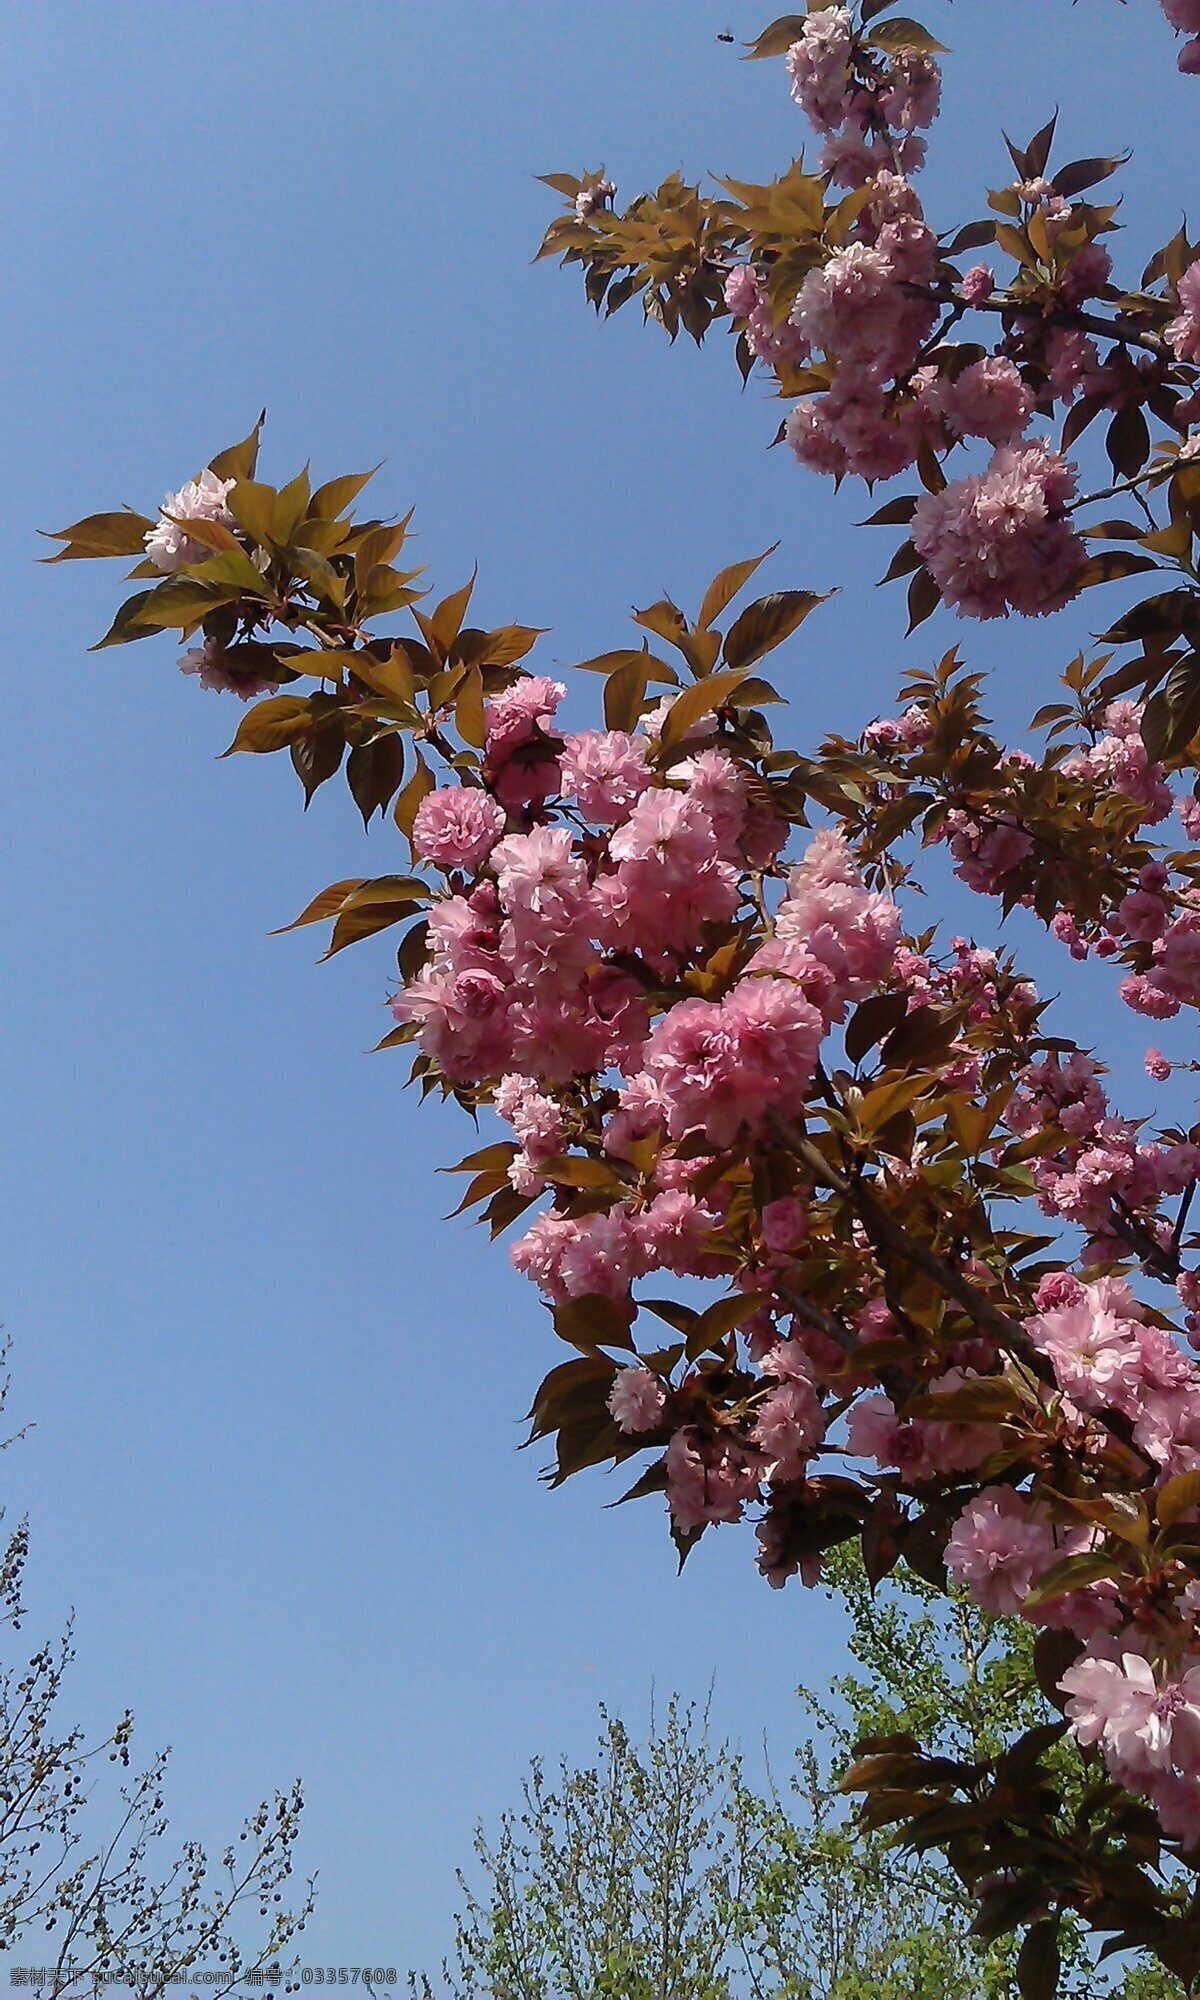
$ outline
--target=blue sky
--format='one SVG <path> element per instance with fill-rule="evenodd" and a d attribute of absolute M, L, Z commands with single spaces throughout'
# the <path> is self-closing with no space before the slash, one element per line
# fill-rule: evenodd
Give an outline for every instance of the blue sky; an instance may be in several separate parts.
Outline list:
<path fill-rule="evenodd" d="M 5 526 L 9 746 L 3 789 L 0 1311 L 14 1342 L 14 1417 L 37 1427 L 6 1465 L 10 1508 L 33 1514 L 33 1638 L 76 1607 L 80 1648 L 74 1707 L 93 1726 L 133 1705 L 144 1749 L 174 1743 L 174 1827 L 219 1840 L 260 1791 L 301 1772 L 310 1798 L 305 1853 L 324 1891 L 304 1957 L 315 1963 L 431 1964 L 450 1940 L 454 1866 L 468 1857 L 472 1821 L 512 1800 L 529 1756 L 587 1750 L 600 1697 L 641 1717 L 652 1685 L 699 1695 L 715 1674 L 717 1726 L 785 1753 L 801 1726 L 791 1688 L 832 1670 L 839 1626 L 822 1599 L 756 1582 L 749 1533 L 711 1535 L 679 1582 L 657 1503 L 603 1513 L 617 1489 L 599 1477 L 547 1494 L 518 1422 L 553 1353 L 533 1293 L 470 1226 L 441 1220 L 454 1198 L 433 1172 L 471 1144 L 470 1127 L 402 1092 L 405 1058 L 365 1055 L 385 1026 L 386 941 L 315 968 L 313 933 L 268 939 L 326 881 L 391 866 L 393 836 L 363 833 L 343 788 L 327 787 L 305 818 L 287 761 L 219 763 L 236 707 L 175 674 L 169 640 L 89 657 L 119 587 L 117 567 L 34 568 L 35 532 L 126 501 L 146 512 L 269 406 L 264 474 L 285 479 L 308 457 L 321 477 L 387 460 L 376 490 L 384 512 L 416 505 L 420 555 L 443 590 L 480 564 L 480 622 L 549 625 L 546 665 L 625 644 L 627 608 L 669 590 L 687 607 L 719 566 L 783 538 L 767 583 L 844 589 L 782 657 L 800 741 L 885 709 L 902 665 L 924 664 L 954 640 L 995 671 L 994 712 L 1018 721 L 1087 629 L 958 628 L 943 616 L 903 647 L 900 596 L 872 590 L 892 537 L 847 530 L 867 509 L 765 452 L 778 416 L 755 385 L 742 395 L 723 341 L 700 354 L 623 318 L 598 328 L 572 276 L 528 263 L 554 202 L 535 174 L 604 163 L 626 195 L 676 166 L 767 178 L 803 140 L 778 64 L 741 66 L 717 33 L 751 36 L 766 18 L 734 0 L 609 0 L 604 8 L 370 0 L 70 4 L 29 0 L 8 10 L 3 109 Z M 1152 0 L 1007 0 L 1003 8 L 926 0 L 922 16 L 954 49 L 925 195 L 939 227 L 982 211 L 973 189 L 1008 178 L 998 127 L 1024 138 L 1062 101 L 1064 158 L 1139 147 L 1122 183 L 1142 247 L 1171 232 L 1193 160 L 1197 85 L 1175 77 L 1170 37 Z M 1105 982 L 1093 988 L 1097 1032 L 1116 1017 Z"/>

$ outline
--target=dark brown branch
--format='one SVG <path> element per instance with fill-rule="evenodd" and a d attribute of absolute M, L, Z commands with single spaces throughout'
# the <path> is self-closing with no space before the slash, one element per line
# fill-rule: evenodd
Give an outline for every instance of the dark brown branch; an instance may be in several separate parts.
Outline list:
<path fill-rule="evenodd" d="M 1021 302 L 1002 296 L 972 304 L 971 309 L 999 314 L 1041 318 L 1046 324 L 1090 333 L 1141 349 L 1164 361 L 1173 359 L 1172 351 L 1160 335 L 1124 327 L 1120 324 L 1107 321 L 1100 316 L 1061 306 L 1041 313 L 1033 303 L 1023 309 Z M 936 286 L 905 285 L 904 290 L 909 296 L 921 298 L 940 305 L 966 304 L 952 285 Z"/>

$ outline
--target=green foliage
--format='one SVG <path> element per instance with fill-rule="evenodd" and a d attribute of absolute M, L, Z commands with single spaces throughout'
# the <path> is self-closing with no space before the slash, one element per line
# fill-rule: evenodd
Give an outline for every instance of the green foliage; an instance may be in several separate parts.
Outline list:
<path fill-rule="evenodd" d="M 468 2000 L 485 1991 L 503 2000 L 657 2000 L 680 1993 L 690 2000 L 1012 2000 L 1055 1967 L 1059 2000 L 1186 2000 L 1185 1989 L 1159 1966 L 1096 1969 L 1078 1924 L 1034 1924 L 1025 1943 L 973 1931 L 974 1898 L 943 1857 L 904 1851 L 888 1833 L 861 1828 L 840 1802 L 837 1789 L 861 1736 L 909 1732 L 945 1758 L 998 1756 L 1015 1730 L 1039 1727 L 1051 1712 L 1037 1684 L 1032 1631 L 1017 1620 L 993 1620 L 904 1571 L 873 1595 L 859 1557 L 842 1548 L 829 1559 L 828 1582 L 848 1612 L 853 1670 L 833 1682 L 831 1703 L 802 1688 L 799 1697 L 825 1737 L 826 1760 L 806 1744 L 787 1793 L 749 1783 L 743 1756 L 710 1735 L 707 1712 L 672 1700 L 639 1747 L 619 1719 L 603 1710 L 596 1759 L 577 1769 L 562 1761 L 552 1781 L 540 1759 L 529 1770 L 519 1808 L 504 1815 L 494 1840 L 476 1830 L 474 1882 L 463 1876 L 454 1955 L 438 1981 L 410 1974 L 410 2000 Z M 1068 1793 L 1086 1781 L 1080 1754 L 1063 1742 L 1054 1747 Z"/>

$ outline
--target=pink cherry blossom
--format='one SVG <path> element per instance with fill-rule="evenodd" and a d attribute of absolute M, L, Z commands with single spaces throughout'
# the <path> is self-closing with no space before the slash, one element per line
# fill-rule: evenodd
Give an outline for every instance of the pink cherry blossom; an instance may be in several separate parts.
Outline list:
<path fill-rule="evenodd" d="M 950 1576 L 965 1586 L 976 1603 L 993 1616 L 1009 1615 L 1020 1610 L 1037 1580 L 1056 1559 L 1057 1553 L 1052 1527 L 1023 1496 L 1006 1487 L 992 1487 L 973 1498 L 961 1514 L 946 1544 L 945 1559 Z"/>
<path fill-rule="evenodd" d="M 645 1367 L 627 1367 L 618 1370 L 607 1400 L 608 1408 L 619 1428 L 627 1434 L 638 1434 L 656 1429 L 665 1409 L 665 1395 L 657 1379 Z"/>
<path fill-rule="evenodd" d="M 940 493 L 921 496 L 913 517 L 912 539 L 945 599 L 962 616 L 991 619 L 1015 610 L 1026 616 L 1043 616 L 1061 608 L 1077 593 L 1085 558 L 1083 543 L 1060 511 L 1075 491 L 1075 469 L 1041 440 L 998 448 L 984 473 L 967 475 Z"/>
<path fill-rule="evenodd" d="M 204 520 L 232 526 L 232 518 L 226 506 L 226 498 L 236 482 L 233 478 L 223 480 L 207 468 L 194 480 L 189 482 L 177 493 L 167 495 L 162 504 L 159 521 L 144 537 L 147 557 L 158 570 L 170 573 L 185 565 L 204 562 L 212 553 L 205 545 L 188 537 L 179 521 Z"/>
<path fill-rule="evenodd" d="M 493 797 L 481 789 L 463 786 L 440 787 L 427 794 L 418 807 L 413 824 L 413 846 L 419 856 L 441 868 L 471 872 L 481 865 L 505 830 L 505 815 Z"/>
<path fill-rule="evenodd" d="M 180 657 L 179 668 L 182 673 L 197 676 L 199 686 L 208 690 L 233 693 L 245 701 L 276 690 L 280 683 L 253 670 L 243 671 L 237 667 L 237 654 L 228 652 L 216 639 L 206 638 L 202 646 L 185 651 Z"/>

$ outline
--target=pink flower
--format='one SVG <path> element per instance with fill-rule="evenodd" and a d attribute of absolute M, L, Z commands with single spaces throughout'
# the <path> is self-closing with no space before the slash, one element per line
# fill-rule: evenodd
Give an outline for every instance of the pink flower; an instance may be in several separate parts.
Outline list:
<path fill-rule="evenodd" d="M 990 298 L 994 285 L 994 278 L 991 269 L 985 265 L 981 264 L 970 268 L 963 276 L 960 289 L 963 300 L 969 307 L 977 307 Z"/>
<path fill-rule="evenodd" d="M 170 573 L 184 565 L 203 562 L 213 553 L 201 543 L 187 537 L 186 530 L 176 524 L 182 520 L 207 520 L 230 526 L 233 520 L 225 505 L 226 497 L 236 482 L 233 478 L 224 481 L 207 468 L 175 494 L 168 494 L 163 501 L 159 521 L 144 537 L 147 556 L 158 570 Z"/>
<path fill-rule="evenodd" d="M 412 844 L 420 857 L 441 868 L 473 872 L 484 862 L 505 829 L 505 814 L 490 794 L 472 786 L 438 787 L 423 798 L 414 817 Z"/>
<path fill-rule="evenodd" d="M 945 1557 L 949 1574 L 965 1586 L 978 1605 L 994 1617 L 1019 1612 L 1039 1576 L 1054 1562 L 1057 1554 L 1052 1527 L 1038 1516 L 1028 1500 L 1006 1487 L 989 1488 L 969 1502 L 947 1541 Z"/>
<path fill-rule="evenodd" d="M 743 1505 L 758 1494 L 759 1470 L 757 1463 L 730 1441 L 702 1441 L 694 1428 L 686 1427 L 673 1434 L 666 1453 L 668 1507 L 676 1528 L 685 1534 L 712 1522 L 732 1523 L 740 1519 Z"/>
<path fill-rule="evenodd" d="M 1111 1774 L 1122 1786 L 1154 1796 L 1159 1779 L 1173 1771 L 1193 1781 L 1200 1775 L 1200 1666 L 1190 1665 L 1175 1677 L 1156 1671 L 1141 1653 L 1124 1652 L 1118 1661 L 1108 1658 L 1086 1658 L 1065 1673 L 1058 1685 L 1069 1697 L 1065 1711 L 1081 1744 L 1099 1743 Z"/>
<path fill-rule="evenodd" d="M 998 448 L 984 473 L 966 476 L 939 493 L 921 496 L 913 518 L 912 539 L 944 597 L 961 615 L 986 619 L 1006 615 L 1010 608 L 1026 616 L 1045 615 L 1062 608 L 1077 593 L 1085 559 L 1083 543 L 1060 512 L 1075 490 L 1075 471 L 1066 460 L 1040 440 Z"/>
<path fill-rule="evenodd" d="M 1160 1083 L 1168 1081 L 1171 1073 L 1171 1064 L 1156 1047 L 1149 1047 L 1144 1058 L 1144 1071 L 1150 1079 Z"/>
<path fill-rule="evenodd" d="M 723 859 L 736 857 L 737 844 L 746 820 L 746 780 L 742 769 L 723 751 L 709 748 L 672 766 L 671 779 L 686 781 L 687 797 L 700 806 L 707 815 Z"/>
<path fill-rule="evenodd" d="M 651 783 L 644 739 L 621 731 L 586 731 L 565 739 L 560 763 L 563 796 L 573 796 L 585 818 L 603 826 L 614 826 L 624 820 Z"/>
<path fill-rule="evenodd" d="M 662 1387 L 650 1371 L 642 1367 L 624 1367 L 617 1372 L 606 1404 L 619 1428 L 627 1434 L 640 1434 L 656 1428 L 663 1414 L 666 1399 Z"/>
<path fill-rule="evenodd" d="M 196 675 L 201 687 L 208 690 L 231 692 L 244 701 L 276 690 L 279 683 L 252 670 L 242 671 L 238 669 L 236 652 L 229 654 L 217 639 L 206 638 L 201 647 L 188 649 L 180 658 L 179 668 L 182 673 Z"/>
<path fill-rule="evenodd" d="M 622 1209 L 616 1209 L 576 1219 L 562 1217 L 552 1212 L 538 1217 L 525 1235 L 512 1246 L 509 1257 L 516 1270 L 530 1277 L 553 1303 L 595 1294 L 622 1301 L 628 1294 L 630 1282 L 639 1272 L 640 1262 L 636 1243 Z"/>
<path fill-rule="evenodd" d="M 944 420 L 953 436 L 982 438 L 996 446 L 1009 444 L 1027 428 L 1036 401 L 1011 361 L 1001 356 L 988 356 L 968 366 L 956 377 L 940 377 L 927 398 Z"/>
<path fill-rule="evenodd" d="M 807 1214 L 803 1203 L 790 1195 L 765 1204 L 760 1214 L 760 1230 L 764 1248 L 773 1252 L 786 1252 L 794 1249 L 807 1234 Z"/>
<path fill-rule="evenodd" d="M 1139 1352 L 1131 1321 L 1099 1306 L 1096 1287 L 1086 1287 L 1082 1301 L 1041 1314 L 1026 1323 L 1035 1344 L 1050 1358 L 1059 1387 L 1081 1407 L 1092 1411 L 1114 1406 L 1132 1411 L 1141 1374 Z"/>
<path fill-rule="evenodd" d="M 801 945 L 806 956 L 825 968 L 830 981 L 821 1004 L 829 1020 L 840 1018 L 845 1001 L 859 998 L 887 975 L 899 937 L 899 912 L 889 897 L 864 890 L 844 841 L 839 834 L 823 830 L 815 836 L 788 882 L 787 894 L 776 915 L 776 939 Z"/>
<path fill-rule="evenodd" d="M 778 1378 L 779 1385 L 761 1404 L 750 1438 L 769 1462 L 764 1476 L 772 1482 L 803 1477 L 807 1461 L 821 1442 L 824 1423 L 810 1362 L 798 1342 L 786 1342 L 777 1347 L 762 1363 L 763 1375 Z"/>
<path fill-rule="evenodd" d="M 733 317 L 747 318 L 759 303 L 760 289 L 758 280 L 750 265 L 738 265 L 729 270 L 723 290 L 724 304 Z"/>
<path fill-rule="evenodd" d="M 831 6 L 809 15 L 800 38 L 788 50 L 786 60 L 792 95 L 816 131 L 832 135 L 843 122 L 852 39 L 850 12 L 845 6 Z"/>
<path fill-rule="evenodd" d="M 745 978 L 720 1004 L 697 999 L 677 1003 L 655 1026 L 645 1045 L 644 1070 L 664 1107 L 668 1133 L 676 1140 L 700 1129 L 716 1147 L 731 1145 L 742 1125 L 758 1126 L 769 1105 L 790 1117 L 801 1111 L 814 1068 L 823 1026 L 819 1013 L 790 980 Z"/>
<path fill-rule="evenodd" d="M 710 1243 L 720 1219 L 713 1211 L 685 1190 L 676 1188 L 659 1193 L 642 1213 L 631 1218 L 631 1225 L 647 1269 L 666 1269 L 677 1275 L 705 1275 L 711 1262 Z"/>
<path fill-rule="evenodd" d="M 866 365 L 875 383 L 910 366 L 936 314 L 932 306 L 908 295 L 903 286 L 926 274 L 913 268 L 918 258 L 906 240 L 900 259 L 893 254 L 900 244 L 852 242 L 835 251 L 825 266 L 807 274 L 790 317 L 807 341 L 841 363 Z M 923 224 L 915 224 L 922 249 L 932 256 L 932 238 Z"/>
<path fill-rule="evenodd" d="M 1177 295 L 1181 310 L 1179 316 L 1167 325 L 1164 335 L 1180 361 L 1200 362 L 1200 258 L 1185 270 L 1178 282 Z"/>
<path fill-rule="evenodd" d="M 872 1460 L 881 1467 L 896 1467 L 908 1481 L 920 1481 L 931 1477 L 935 1469 L 921 1423 L 899 1419 L 890 1397 L 874 1393 L 859 1400 L 848 1414 L 846 1448 L 854 1457 Z"/>
<path fill-rule="evenodd" d="M 934 121 L 939 108 L 941 84 L 940 69 L 931 56 L 912 48 L 896 51 L 891 62 L 887 86 L 879 95 L 878 105 L 893 130 L 907 132 L 929 127 Z"/>
<path fill-rule="evenodd" d="M 501 761 L 530 740 L 538 729 L 553 716 L 566 691 L 565 685 L 542 678 L 524 675 L 510 687 L 491 697 L 484 705 L 486 749 L 488 757 L 493 762 Z"/>

